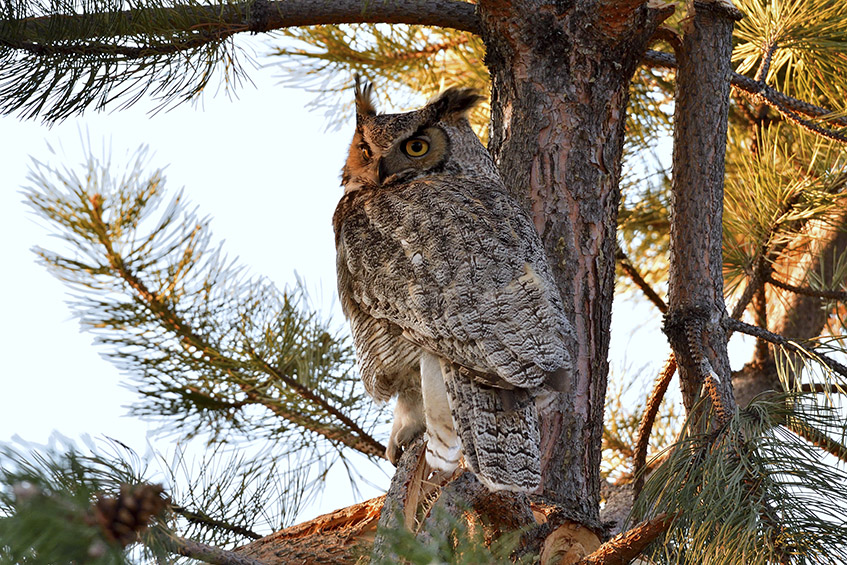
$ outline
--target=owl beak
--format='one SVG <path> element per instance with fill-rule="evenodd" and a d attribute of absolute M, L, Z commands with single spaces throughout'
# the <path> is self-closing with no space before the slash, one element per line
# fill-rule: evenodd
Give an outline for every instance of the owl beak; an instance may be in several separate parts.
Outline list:
<path fill-rule="evenodd" d="M 382 185 L 388 176 L 387 167 L 385 166 L 385 162 L 383 158 L 379 158 L 377 161 L 377 172 L 378 184 Z"/>

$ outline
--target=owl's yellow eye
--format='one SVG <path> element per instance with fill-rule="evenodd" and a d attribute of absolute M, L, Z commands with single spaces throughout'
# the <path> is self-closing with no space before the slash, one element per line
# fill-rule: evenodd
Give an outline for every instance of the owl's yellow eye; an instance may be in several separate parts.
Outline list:
<path fill-rule="evenodd" d="M 372 152 L 369 146 L 364 144 L 360 146 L 361 153 L 363 158 L 367 161 L 369 161 L 372 157 Z"/>
<path fill-rule="evenodd" d="M 413 138 L 404 142 L 403 146 L 403 150 L 409 157 L 420 157 L 426 154 L 429 150 L 429 144 L 426 140 L 419 138 Z"/>

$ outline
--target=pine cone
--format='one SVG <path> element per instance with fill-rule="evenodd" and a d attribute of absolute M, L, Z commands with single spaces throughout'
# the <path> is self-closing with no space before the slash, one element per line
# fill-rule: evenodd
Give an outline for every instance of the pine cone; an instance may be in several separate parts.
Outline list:
<path fill-rule="evenodd" d="M 161 512 L 168 504 L 168 498 L 163 495 L 162 485 L 143 484 L 135 485 L 121 484 L 119 497 L 100 496 L 92 508 L 94 523 L 100 526 L 106 538 L 124 547 L 136 541 L 139 534 L 147 528 L 150 519 Z"/>

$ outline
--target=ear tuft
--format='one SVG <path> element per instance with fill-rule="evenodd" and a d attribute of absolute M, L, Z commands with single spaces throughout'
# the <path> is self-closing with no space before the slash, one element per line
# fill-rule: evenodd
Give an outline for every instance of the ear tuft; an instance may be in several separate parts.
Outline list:
<path fill-rule="evenodd" d="M 477 90 L 470 88 L 460 88 L 452 87 L 435 96 L 427 105 L 433 107 L 440 116 L 451 116 L 455 117 L 464 116 L 475 106 L 485 99 Z"/>
<path fill-rule="evenodd" d="M 374 116 L 377 112 L 372 97 L 373 85 L 367 82 L 363 82 L 360 76 L 357 73 L 354 77 L 355 85 L 355 99 L 357 114 L 363 116 Z"/>

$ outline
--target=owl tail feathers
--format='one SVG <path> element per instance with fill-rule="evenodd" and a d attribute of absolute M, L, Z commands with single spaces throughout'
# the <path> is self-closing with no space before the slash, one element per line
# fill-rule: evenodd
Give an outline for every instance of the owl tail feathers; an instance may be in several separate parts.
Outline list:
<path fill-rule="evenodd" d="M 460 372 L 455 365 L 445 363 L 444 374 L 453 417 L 462 445 L 466 463 L 481 482 L 491 491 L 533 492 L 539 488 L 541 479 L 540 464 L 540 436 L 537 410 L 533 399 L 527 391 L 519 389 L 511 390 L 497 389 L 480 384 Z"/>
<path fill-rule="evenodd" d="M 458 467 L 462 454 L 461 447 L 461 443 L 458 438 L 453 434 L 447 438 L 442 437 L 442 434 L 428 430 L 424 435 L 426 442 L 426 451 L 425 456 L 428 465 L 434 469 L 438 469 L 449 473 L 454 471 Z"/>

